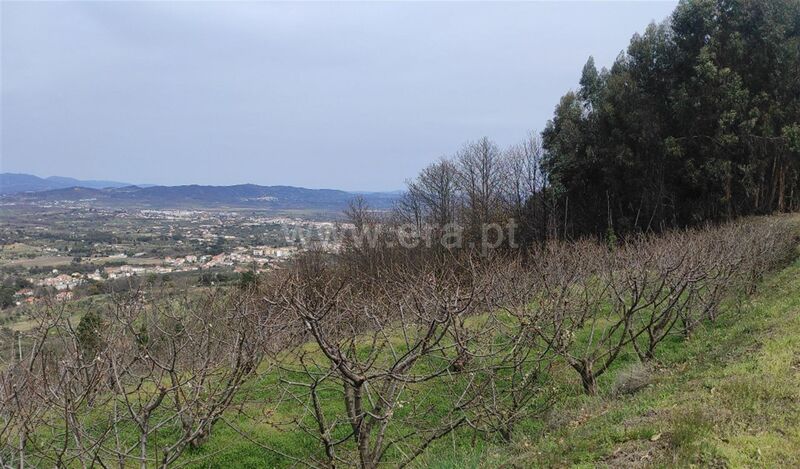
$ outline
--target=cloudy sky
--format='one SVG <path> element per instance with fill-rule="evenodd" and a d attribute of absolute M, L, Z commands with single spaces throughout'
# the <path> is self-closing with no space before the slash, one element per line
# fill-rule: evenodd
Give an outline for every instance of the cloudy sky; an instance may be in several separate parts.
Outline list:
<path fill-rule="evenodd" d="M 2 104 L 0 171 L 161 184 L 281 184 L 361 190 L 397 190 L 425 164 L 454 151 L 466 141 L 487 135 L 503 146 L 518 141 L 532 130 L 542 130 L 561 94 L 577 86 L 581 68 L 590 54 L 599 65 L 609 65 L 634 33 L 668 16 L 676 2 L 528 3 L 389 3 L 101 2 L 17 3 L 1 3 Z"/>

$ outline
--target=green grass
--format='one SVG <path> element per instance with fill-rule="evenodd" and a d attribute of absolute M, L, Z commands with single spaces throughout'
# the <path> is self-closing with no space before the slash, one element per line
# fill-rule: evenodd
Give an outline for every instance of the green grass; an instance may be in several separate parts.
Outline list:
<path fill-rule="evenodd" d="M 676 334 L 665 339 L 656 351 L 656 363 L 644 369 L 632 349 L 625 350 L 598 381 L 600 394 L 586 397 L 575 372 L 561 360 L 549 375 L 558 398 L 552 410 L 517 424 L 512 443 L 504 443 L 497 437 L 482 437 L 465 427 L 434 443 L 413 465 L 434 468 L 652 466 L 656 467 L 717 466 L 800 466 L 800 268 L 800 260 L 763 281 L 755 295 L 743 301 L 729 301 L 717 322 L 702 324 L 688 340 Z M 218 422 L 209 441 L 197 449 L 186 451 L 178 462 L 187 467 L 297 467 L 296 461 L 269 449 L 304 460 L 323 457 L 319 442 L 293 425 L 280 425 L 299 417 L 312 429 L 312 422 L 302 403 L 283 398 L 277 373 L 265 370 L 258 379 L 248 383 L 222 421 Z M 410 386 L 406 407 L 397 413 L 392 433 L 435 427 L 460 382 L 443 380 Z M 327 414 L 343 414 L 339 389 L 328 384 L 323 393 L 323 405 Z M 634 393 L 617 391 L 634 376 L 648 384 Z M 172 439 L 175 428 L 166 426 L 155 438 L 162 443 Z M 338 454 L 352 457 L 352 446 L 344 445 Z M 414 410 L 414 403 L 426 403 L 424 411 Z M 133 430 L 122 436 L 125 440 L 135 437 Z M 387 460 L 398 460 L 398 453 L 387 455 Z M 419 413 L 405 425 L 404 417 Z M 421 360 L 420 368 L 435 366 Z M 338 436 L 346 436 L 343 424 Z M 478 325 L 481 316 L 472 319 Z"/>
<path fill-rule="evenodd" d="M 730 301 L 717 323 L 703 325 L 689 340 L 671 336 L 661 344 L 646 387 L 632 394 L 615 395 L 612 391 L 638 362 L 632 351 L 622 354 L 609 371 L 599 379 L 601 394 L 591 397 L 583 395 L 576 373 L 562 365 L 556 372 L 556 383 L 562 396 L 551 411 L 542 417 L 529 419 L 518 426 L 512 443 L 507 444 L 475 437 L 465 428 L 437 442 L 414 464 L 419 467 L 457 468 L 486 467 L 690 466 L 800 466 L 800 284 L 800 260 L 764 281 L 756 295 L 742 303 Z M 183 461 L 198 467 L 271 467 L 292 465 L 292 461 L 253 444 L 223 423 L 218 426 L 209 442 L 200 449 L 185 454 Z M 242 405 L 246 413 L 230 412 L 228 418 L 254 439 L 297 457 L 320 456 L 316 441 L 301 432 L 279 431 L 262 419 L 258 422 L 247 416 L 278 387 L 270 375 L 253 385 L 255 399 Z M 273 410 L 276 419 L 297 412 L 298 408 L 286 403 Z M 447 388 L 427 390 L 429 399 L 437 400 Z"/>
<path fill-rule="evenodd" d="M 800 299 L 800 261 L 764 281 L 755 296 L 741 307 L 731 304 L 717 323 L 706 325 L 688 340 L 673 339 L 664 343 L 657 353 L 658 360 L 651 385 L 631 396 L 611 396 L 609 384 L 627 365 L 616 365 L 601 385 L 601 395 L 592 398 L 575 394 L 564 399 L 544 421 L 541 431 L 517 435 L 517 441 L 508 446 L 490 446 L 480 454 L 444 455 L 428 454 L 420 464 L 432 467 L 541 467 L 652 466 L 656 467 L 715 466 L 793 467 L 800 464 Z"/>

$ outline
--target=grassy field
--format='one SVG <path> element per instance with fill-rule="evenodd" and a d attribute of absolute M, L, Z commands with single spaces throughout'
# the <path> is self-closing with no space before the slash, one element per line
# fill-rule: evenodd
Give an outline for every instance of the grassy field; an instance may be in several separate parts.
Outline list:
<path fill-rule="evenodd" d="M 601 395 L 590 397 L 583 394 L 576 374 L 566 367 L 556 372 L 560 398 L 552 410 L 519 426 L 511 444 L 474 437 L 469 430 L 460 430 L 435 443 L 414 465 L 420 467 L 585 467 L 690 466 L 800 466 L 800 340 L 800 260 L 764 281 L 752 298 L 728 303 L 725 314 L 714 324 L 706 324 L 688 340 L 677 337 L 661 346 L 654 366 L 642 367 L 632 352 L 625 353 L 600 380 Z M 301 433 L 276 430 L 267 419 L 256 422 L 249 417 L 259 404 L 242 403 L 243 412 L 230 412 L 227 421 L 236 424 L 238 432 L 221 423 L 208 443 L 197 450 L 186 453 L 183 462 L 196 467 L 270 467 L 294 465 L 292 461 L 251 443 L 250 439 L 295 456 L 319 454 L 315 440 Z M 268 375 L 255 385 L 261 402 L 276 388 L 275 377 Z M 285 403 L 280 407 L 263 409 L 279 418 L 293 403 Z M 432 389 L 428 396 L 432 399 L 442 390 Z"/>

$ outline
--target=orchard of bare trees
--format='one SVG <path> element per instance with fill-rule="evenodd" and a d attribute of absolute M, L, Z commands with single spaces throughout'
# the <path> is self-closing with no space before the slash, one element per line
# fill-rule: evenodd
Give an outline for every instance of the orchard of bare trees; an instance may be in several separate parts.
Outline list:
<path fill-rule="evenodd" d="M 645 362 L 657 361 L 663 340 L 691 340 L 692 333 L 725 313 L 736 314 L 735 304 L 767 273 L 788 263 L 796 252 L 797 228 L 788 217 L 747 219 L 726 225 L 632 237 L 613 244 L 589 240 L 573 242 L 554 241 L 533 247 L 529 252 L 498 251 L 486 256 L 469 249 L 391 248 L 379 244 L 366 251 L 355 245 L 336 255 L 308 252 L 283 269 L 265 273 L 254 287 L 210 291 L 197 295 L 133 291 L 116 297 L 112 307 L 75 318 L 64 305 L 54 303 L 37 311 L 35 327 L 18 335 L 13 355 L 3 356 L 0 383 L 0 460 L 3 467 L 159 467 L 203 461 L 204 448 L 219 432 L 260 449 L 282 464 L 300 464 L 314 467 L 408 465 L 445 438 L 511 440 L 519 423 L 542 417 L 562 393 L 602 393 L 602 377 L 624 353 Z M 280 444 L 287 435 L 305 442 L 298 448 Z M 475 207 L 486 202 L 476 182 Z"/>

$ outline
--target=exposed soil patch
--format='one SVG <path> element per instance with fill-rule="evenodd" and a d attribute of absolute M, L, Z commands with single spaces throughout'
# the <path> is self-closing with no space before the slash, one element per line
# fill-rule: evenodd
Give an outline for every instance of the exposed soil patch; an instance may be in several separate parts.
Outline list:
<path fill-rule="evenodd" d="M 649 467 L 667 451 L 668 443 L 662 438 L 656 441 L 630 440 L 617 447 L 610 455 L 603 459 L 603 463 L 609 467 L 640 468 Z"/>

